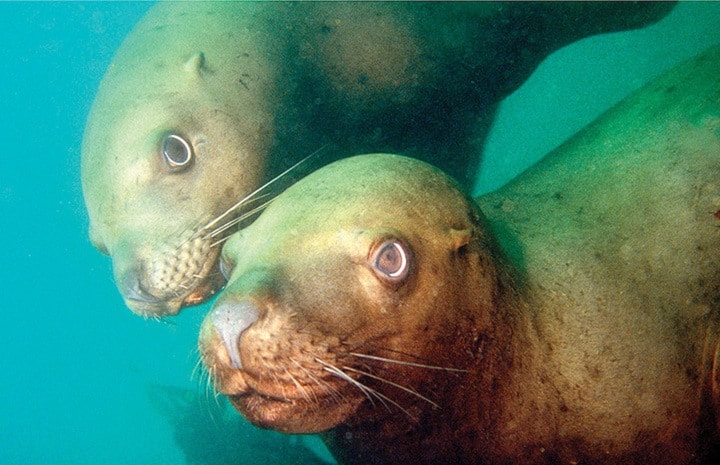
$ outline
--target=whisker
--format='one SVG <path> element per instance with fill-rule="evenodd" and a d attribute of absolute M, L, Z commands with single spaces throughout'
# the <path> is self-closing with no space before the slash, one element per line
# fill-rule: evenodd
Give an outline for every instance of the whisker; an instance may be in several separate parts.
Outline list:
<path fill-rule="evenodd" d="M 200 375 L 198 381 L 202 381 L 202 367 L 203 365 L 202 360 L 199 356 L 191 372 L 190 378 L 192 382 L 193 381 L 194 381 L 196 376 Z"/>
<path fill-rule="evenodd" d="M 436 366 L 404 361 L 392 359 L 371 355 L 352 352 L 347 353 L 356 357 L 395 364 L 420 368 L 438 370 L 453 372 L 466 373 L 468 372 L 468 370 L 446 367 Z"/>
<path fill-rule="evenodd" d="M 351 367 L 343 366 L 343 369 L 357 373 L 382 382 L 395 387 L 411 394 L 429 403 L 434 407 L 439 409 L 440 407 L 438 404 L 414 390 L 410 388 L 396 383 L 389 380 L 372 374 L 361 370 L 356 369 Z"/>
<path fill-rule="evenodd" d="M 206 239 L 210 237 L 214 237 L 232 227 L 236 225 L 247 218 L 266 208 L 270 204 L 273 199 L 267 201 L 249 211 L 244 213 L 238 217 L 230 220 L 223 225 L 216 228 L 205 235 L 202 239 Z M 264 198 L 270 194 L 264 194 L 255 199 L 252 199 L 250 202 Z"/>
<path fill-rule="evenodd" d="M 311 402 L 311 399 L 305 388 L 299 382 L 290 372 L 287 368 L 284 371 L 302 394 L 304 399 L 309 402 Z"/>
<path fill-rule="evenodd" d="M 206 394 L 210 393 L 215 401 L 216 405 L 220 406 L 220 394 L 216 387 L 214 381 L 216 374 L 216 367 L 212 367 L 207 370 L 207 375 L 205 388 Z"/>
<path fill-rule="evenodd" d="M 195 348 L 195 353 L 198 359 L 198 360 L 192 372 L 191 379 L 194 378 L 195 374 L 199 371 L 200 375 L 199 384 L 204 384 L 205 399 L 209 399 L 211 393 L 216 405 L 220 406 L 219 398 L 220 396 L 215 386 L 214 380 L 215 378 L 215 366 L 205 366 L 203 362 L 202 357 L 198 348 Z"/>
<path fill-rule="evenodd" d="M 210 248 L 212 248 L 224 243 L 230 239 L 231 235 L 228 235 L 214 242 L 210 245 Z"/>
<path fill-rule="evenodd" d="M 289 398 L 285 390 L 284 384 L 280 382 L 280 381 L 277 376 L 277 375 L 274 371 L 270 373 L 275 383 L 280 389 L 282 396 L 283 400 L 288 400 Z"/>
<path fill-rule="evenodd" d="M 375 405 L 374 401 L 371 395 L 370 396 L 369 388 L 355 380 L 351 377 L 335 366 L 323 361 L 319 358 L 315 358 L 315 360 L 322 365 L 324 370 L 350 383 L 359 389 L 366 397 L 370 401 L 372 405 Z"/>
<path fill-rule="evenodd" d="M 411 419 L 416 422 L 418 418 L 411 414 L 408 410 L 403 407 L 397 402 L 391 399 L 387 396 L 374 389 L 373 389 L 362 383 L 356 380 L 355 381 L 357 384 L 364 387 L 369 393 L 378 398 L 388 411 L 391 411 L 386 402 L 388 402 L 396 407 L 404 413 Z"/>
<path fill-rule="evenodd" d="M 343 398 L 342 394 L 338 392 L 335 388 L 328 383 L 315 377 L 309 370 L 302 366 L 303 365 L 291 357 L 288 359 L 301 370 L 305 373 L 305 375 L 319 386 L 326 389 L 328 393 L 332 396 L 335 402 L 339 402 L 340 399 Z M 313 392 L 313 397 L 317 398 L 317 397 Z"/>
<path fill-rule="evenodd" d="M 235 210 L 264 190 L 291 172 L 311 158 L 318 154 L 318 153 L 326 147 L 323 146 L 287 169 L 262 185 L 233 205 L 224 212 L 204 226 L 201 230 L 206 230 L 212 227 Z"/>
<path fill-rule="evenodd" d="M 387 404 L 388 402 L 399 409 L 415 422 L 418 419 L 398 403 L 376 390 L 354 379 L 340 369 L 317 358 L 315 359 L 318 363 L 322 364 L 325 370 L 349 382 L 361 390 L 374 406 L 374 403 L 371 397 L 372 396 L 376 397 L 389 412 L 391 410 Z"/>
<path fill-rule="evenodd" d="M 274 198 L 267 201 L 247 212 L 229 221 L 223 225 L 206 234 L 203 239 L 214 237 L 222 233 L 246 219 L 265 209 L 274 199 Z"/>
<path fill-rule="evenodd" d="M 209 371 L 204 369 L 200 368 L 200 373 L 198 381 L 198 387 L 202 389 L 204 400 L 209 403 L 210 395 L 209 397 L 210 389 L 209 383 L 210 377 Z"/>

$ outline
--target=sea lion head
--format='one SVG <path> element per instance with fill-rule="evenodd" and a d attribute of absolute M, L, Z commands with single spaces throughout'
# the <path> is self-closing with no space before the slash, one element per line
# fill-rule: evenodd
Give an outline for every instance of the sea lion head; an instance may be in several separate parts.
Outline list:
<path fill-rule="evenodd" d="M 186 5 L 157 5 L 125 40 L 102 82 L 87 122 L 82 151 L 82 183 L 90 224 L 90 236 L 94 246 L 112 256 L 115 279 L 127 305 L 137 313 L 148 316 L 174 315 L 182 306 L 199 303 L 213 293 L 224 281 L 216 266 L 219 247 L 212 247 L 218 238 L 203 228 L 261 183 L 272 134 L 268 107 L 273 103 L 265 84 L 261 48 L 252 53 L 241 53 L 233 47 L 233 36 L 218 44 L 215 29 L 228 30 L 217 25 L 218 21 L 232 21 L 235 16 L 218 11 L 225 6 L 190 2 Z M 195 23 L 181 19 L 184 13 L 196 15 Z M 244 86 L 237 82 L 241 74 L 244 80 Z"/>
<path fill-rule="evenodd" d="M 260 426 L 293 433 L 321 432 L 348 421 L 360 408 L 370 408 L 370 415 L 389 409 L 413 419 L 443 403 L 442 390 L 448 379 L 460 377 L 471 362 L 484 332 L 491 326 L 497 275 L 489 237 L 484 233 L 483 218 L 473 202 L 442 172 L 422 162 L 394 155 L 364 155 L 335 162 L 309 175 L 278 196 L 253 224 L 232 236 L 223 249 L 221 263 L 230 280 L 202 325 L 200 340 L 201 357 L 217 387 L 247 419 Z"/>

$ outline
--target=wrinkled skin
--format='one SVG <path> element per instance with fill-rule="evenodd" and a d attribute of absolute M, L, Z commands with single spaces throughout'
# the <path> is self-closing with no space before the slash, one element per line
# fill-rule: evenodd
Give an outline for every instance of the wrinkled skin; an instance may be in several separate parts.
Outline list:
<path fill-rule="evenodd" d="M 112 256 L 115 279 L 128 307 L 144 316 L 173 315 L 183 307 L 204 301 L 225 282 L 217 269 L 218 237 L 208 233 L 243 210 L 236 210 L 215 225 L 211 222 L 264 181 L 323 146 L 322 156 L 309 162 L 310 168 L 343 156 L 371 151 L 392 151 L 424 159 L 439 166 L 467 185 L 474 178 L 482 143 L 499 101 L 519 86 L 549 52 L 590 34 L 642 26 L 658 19 L 668 12 L 672 4 L 630 3 L 512 3 L 409 3 L 159 2 L 127 38 L 105 76 L 88 120 L 83 146 L 82 179 L 93 244 Z"/>
<path fill-rule="evenodd" d="M 199 341 L 203 360 L 219 389 L 246 418 L 260 426 L 293 433 L 319 432 L 342 464 L 716 464 L 720 390 L 720 46 L 646 85 L 507 186 L 472 202 L 448 177 L 419 161 L 392 155 L 359 156 L 331 164 L 288 188 L 254 223 L 228 240 L 222 259 L 230 280 L 203 324 Z"/>

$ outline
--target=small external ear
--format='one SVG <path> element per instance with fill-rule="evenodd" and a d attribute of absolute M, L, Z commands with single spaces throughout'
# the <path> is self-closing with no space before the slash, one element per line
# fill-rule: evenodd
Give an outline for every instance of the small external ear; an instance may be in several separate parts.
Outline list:
<path fill-rule="evenodd" d="M 473 235 L 473 231 L 472 227 L 467 229 L 461 230 L 451 229 L 450 233 L 453 250 L 457 251 L 469 243 Z"/>
<path fill-rule="evenodd" d="M 184 66 L 185 70 L 190 73 L 194 76 L 199 76 L 203 70 L 205 65 L 205 59 L 203 51 L 198 51 L 194 53 L 185 61 Z"/>

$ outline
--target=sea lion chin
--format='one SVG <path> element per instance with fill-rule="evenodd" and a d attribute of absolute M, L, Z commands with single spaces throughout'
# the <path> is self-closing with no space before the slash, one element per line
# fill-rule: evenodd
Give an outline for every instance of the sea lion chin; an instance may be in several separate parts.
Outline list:
<path fill-rule="evenodd" d="M 720 50 L 718 46 L 646 85 L 507 186 L 473 201 L 440 171 L 416 160 L 390 155 L 367 155 L 343 160 L 320 169 L 279 195 L 257 221 L 228 240 L 221 257 L 229 282 L 201 327 L 200 344 L 202 359 L 218 388 L 243 415 L 259 426 L 295 433 L 319 432 L 339 462 L 346 464 L 678 464 L 712 463 L 720 430 L 720 229 Z"/>
<path fill-rule="evenodd" d="M 672 6 L 666 3 L 569 4 L 519 3 L 515 4 L 408 2 L 159 2 L 127 37 L 102 82 L 87 122 L 82 151 L 82 186 L 89 216 L 91 242 L 112 257 L 115 279 L 127 305 L 138 314 L 155 317 L 175 314 L 184 306 L 203 302 L 225 282 L 216 267 L 219 241 L 242 224 L 223 229 L 229 222 L 259 205 L 232 206 L 276 174 L 321 147 L 330 146 L 331 158 L 372 151 L 400 152 L 433 162 L 468 184 L 474 177 L 480 145 L 499 101 L 522 83 L 545 56 L 563 45 L 591 34 L 647 25 L 665 15 Z"/>

